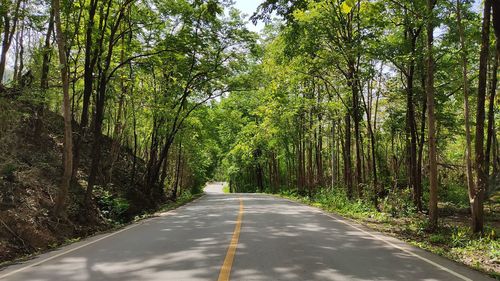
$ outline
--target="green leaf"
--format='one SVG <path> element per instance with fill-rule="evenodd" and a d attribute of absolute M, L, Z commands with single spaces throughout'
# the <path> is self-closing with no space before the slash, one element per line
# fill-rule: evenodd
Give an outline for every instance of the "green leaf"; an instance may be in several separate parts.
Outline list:
<path fill-rule="evenodd" d="M 351 2 L 353 1 L 345 0 L 347 1 L 344 1 L 341 5 L 341 9 L 342 13 L 347 14 L 349 14 L 354 6 Z"/>

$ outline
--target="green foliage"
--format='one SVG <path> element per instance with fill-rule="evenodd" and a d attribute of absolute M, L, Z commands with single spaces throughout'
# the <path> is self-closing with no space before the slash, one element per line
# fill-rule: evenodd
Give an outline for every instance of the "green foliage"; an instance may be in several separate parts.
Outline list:
<path fill-rule="evenodd" d="M 456 227 L 452 232 L 451 241 L 451 245 L 454 247 L 465 247 L 470 239 L 469 236 L 469 231 L 465 229 Z"/>
<path fill-rule="evenodd" d="M 2 164 L 2 166 L 0 172 L 1 177 L 7 180 L 11 180 L 10 181 L 14 179 L 16 170 L 18 169 L 18 167 L 15 163 L 9 162 Z"/>
<path fill-rule="evenodd" d="M 355 6 L 356 5 L 356 1 L 354 0 L 345 0 L 341 5 L 341 9 L 342 13 L 347 14 L 349 14 Z"/>
<path fill-rule="evenodd" d="M 96 188 L 96 201 L 100 211 L 104 217 L 105 217 L 111 222 L 120 224 L 125 222 L 127 218 L 126 219 L 125 215 L 128 210 L 131 204 L 124 198 L 115 196 L 108 191 L 100 187 Z"/>
<path fill-rule="evenodd" d="M 345 189 L 340 188 L 336 188 L 330 191 L 321 191 L 314 196 L 314 202 L 320 204 L 320 206 L 325 206 L 328 210 L 333 211 L 340 212 L 341 214 L 360 215 L 364 215 L 374 213 L 377 211 L 372 207 L 361 199 L 352 201 L 348 199 Z"/>
<path fill-rule="evenodd" d="M 198 193 L 193 193 L 189 190 L 185 190 L 187 191 L 182 192 L 178 199 L 179 200 L 182 202 L 185 202 L 192 199 L 193 198 L 193 194 L 200 194 Z"/>
<path fill-rule="evenodd" d="M 443 234 L 438 232 L 438 233 L 431 234 L 429 237 L 429 242 L 435 244 L 442 244 L 446 242 L 446 238 Z"/>
<path fill-rule="evenodd" d="M 455 207 L 462 208 L 469 208 L 469 202 L 468 193 L 466 187 L 462 183 L 458 183 L 451 180 L 448 184 L 442 185 L 439 191 L 439 196 L 443 202 L 454 205 Z"/>
<path fill-rule="evenodd" d="M 390 214 L 394 217 L 404 217 L 413 215 L 416 211 L 416 208 L 412 200 L 412 190 L 407 188 L 403 189 L 397 189 L 389 192 L 388 196 L 384 198 L 383 204 L 382 211 Z"/>
<path fill-rule="evenodd" d="M 279 194 L 283 197 L 300 201 L 323 209 L 330 212 L 334 212 L 342 215 L 354 218 L 371 217 L 376 217 L 383 220 L 385 216 L 384 214 L 380 213 L 368 202 L 361 200 L 350 200 L 347 195 L 344 188 L 340 187 L 336 187 L 336 188 L 329 190 L 324 189 L 320 190 L 312 197 L 298 195 L 297 190 L 282 189 Z"/>

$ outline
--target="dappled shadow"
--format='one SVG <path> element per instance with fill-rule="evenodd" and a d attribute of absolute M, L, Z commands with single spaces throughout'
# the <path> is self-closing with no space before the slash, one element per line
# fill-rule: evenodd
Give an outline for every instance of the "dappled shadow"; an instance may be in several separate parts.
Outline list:
<path fill-rule="evenodd" d="M 244 199 L 243 225 L 230 280 L 267 280 L 271 281 L 290 280 L 459 280 L 456 276 L 414 256 L 391 246 L 364 232 L 326 216 L 318 210 L 265 195 L 211 194 L 196 202 L 163 216 L 142 222 L 140 225 L 32 268 L 11 276 L 4 280 L 49 281 L 150 280 L 216 280 L 232 236 L 239 207 L 239 197 Z M 472 280 L 489 280 L 480 274 L 441 259 L 437 263 L 466 275 Z"/>
<path fill-rule="evenodd" d="M 233 231 L 239 205 L 237 197 L 221 195 L 211 195 L 203 198 L 197 202 L 170 213 L 144 222 L 139 226 L 93 244 L 36 267 L 31 268 L 7 278 L 6 280 L 26 280 L 41 281 L 58 280 L 65 281 L 88 280 L 118 280 L 122 281 L 139 280 L 216 280 L 227 249 Z"/>
<path fill-rule="evenodd" d="M 460 280 L 454 275 L 399 249 L 395 248 L 380 240 L 364 232 L 324 215 L 321 211 L 264 195 L 255 195 L 250 199 L 246 198 L 242 232 L 235 261 L 231 280 L 430 280 Z M 489 280 L 481 274 L 462 268 L 474 280 Z M 450 262 L 445 266 L 450 266 L 454 271 L 459 266 Z"/>

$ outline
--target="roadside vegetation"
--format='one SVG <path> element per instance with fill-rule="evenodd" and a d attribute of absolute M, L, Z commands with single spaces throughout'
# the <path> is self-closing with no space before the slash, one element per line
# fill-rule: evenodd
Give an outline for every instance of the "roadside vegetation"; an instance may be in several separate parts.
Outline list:
<path fill-rule="evenodd" d="M 498 217 L 499 210 L 493 201 L 486 202 L 486 206 L 491 212 L 486 212 L 486 227 L 484 235 L 473 234 L 470 229 L 469 216 L 468 212 L 451 204 L 440 204 L 440 213 L 439 228 L 433 232 L 428 232 L 429 226 L 426 214 L 417 213 L 411 200 L 406 199 L 409 191 L 391 195 L 380 204 L 380 210 L 377 210 L 367 199 L 349 200 L 343 189 L 326 190 L 325 189 L 311 197 L 298 195 L 295 191 L 285 190 L 277 194 L 281 197 L 320 208 L 327 212 L 334 213 L 353 220 L 374 230 L 379 231 L 406 241 L 413 245 L 464 264 L 486 273 L 495 278 L 499 278 L 500 243 L 498 239 L 498 232 L 500 224 Z"/>
<path fill-rule="evenodd" d="M 222 191 L 227 194 L 230 193 L 230 188 L 228 183 L 224 183 Z"/>

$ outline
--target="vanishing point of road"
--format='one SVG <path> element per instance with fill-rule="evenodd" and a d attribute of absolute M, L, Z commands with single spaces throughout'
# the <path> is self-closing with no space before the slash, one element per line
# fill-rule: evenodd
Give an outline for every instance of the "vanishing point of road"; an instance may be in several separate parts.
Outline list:
<path fill-rule="evenodd" d="M 114 280 L 121 281 L 212 280 L 216 281 L 237 280 L 245 281 L 260 280 L 271 281 L 294 280 L 300 281 L 313 280 L 419 280 L 480 281 L 493 279 L 459 264 L 410 246 L 396 239 L 367 229 L 355 223 L 310 207 L 267 195 L 253 194 L 222 194 L 220 183 L 207 186 L 205 196 L 178 209 L 132 225 L 113 233 L 99 235 L 42 255 L 29 261 L 8 267 L 0 272 L 0 280 L 13 281 L 87 281 Z"/>

